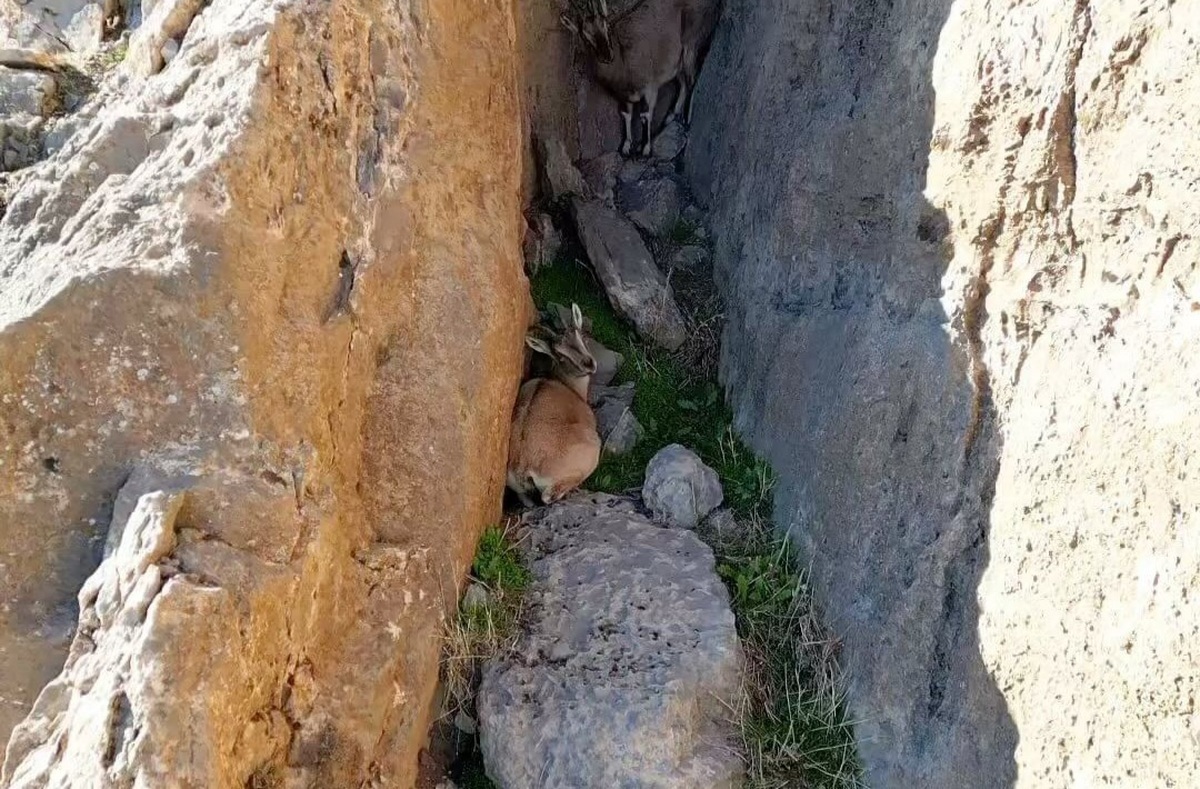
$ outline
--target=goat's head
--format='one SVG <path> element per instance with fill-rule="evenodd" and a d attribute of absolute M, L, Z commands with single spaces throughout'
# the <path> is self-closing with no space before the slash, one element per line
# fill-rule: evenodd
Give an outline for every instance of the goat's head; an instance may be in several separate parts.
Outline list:
<path fill-rule="evenodd" d="M 561 16 L 561 23 L 574 34 L 581 38 L 598 62 L 610 64 L 615 56 L 609 31 L 607 0 L 573 0 L 570 10 Z"/>
<path fill-rule="evenodd" d="M 597 368 L 597 364 L 587 345 L 583 335 L 583 315 L 577 304 L 571 304 L 572 322 L 549 340 L 532 334 L 526 338 L 526 343 L 534 350 L 547 355 L 553 359 L 557 370 L 567 378 L 580 378 L 594 374 Z"/>

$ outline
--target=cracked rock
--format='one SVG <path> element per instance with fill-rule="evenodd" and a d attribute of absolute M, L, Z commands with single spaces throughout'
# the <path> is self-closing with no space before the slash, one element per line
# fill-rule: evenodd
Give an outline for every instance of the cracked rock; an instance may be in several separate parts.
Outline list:
<path fill-rule="evenodd" d="M 527 615 L 513 652 L 486 663 L 477 703 L 484 761 L 489 775 L 504 789 L 652 786 L 664 789 L 730 789 L 740 785 L 741 769 L 728 708 L 739 691 L 740 649 L 727 591 L 715 572 L 713 552 L 690 531 L 664 529 L 646 520 L 626 498 L 581 495 L 541 510 L 530 523 L 522 546 L 534 580 L 527 591 Z"/>

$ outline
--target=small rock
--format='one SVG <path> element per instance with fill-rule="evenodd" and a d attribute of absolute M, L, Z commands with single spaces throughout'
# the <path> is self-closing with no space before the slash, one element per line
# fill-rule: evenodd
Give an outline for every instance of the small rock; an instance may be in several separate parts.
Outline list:
<path fill-rule="evenodd" d="M 597 364 L 597 368 L 591 379 L 592 388 L 609 385 L 625 361 L 623 355 L 604 346 L 590 336 L 585 338 L 585 343 Z"/>
<path fill-rule="evenodd" d="M 607 401 L 614 400 L 627 408 L 632 407 L 635 394 L 635 385 L 632 381 L 618 386 L 593 385 L 589 391 L 589 401 L 594 407 L 598 407 Z"/>
<path fill-rule="evenodd" d="M 666 124 L 655 138 L 653 144 L 653 155 L 655 159 L 667 161 L 674 160 L 685 149 L 687 142 L 687 132 L 678 120 L 672 120 Z"/>
<path fill-rule="evenodd" d="M 669 351 L 675 350 L 686 340 L 687 330 L 672 290 L 634 226 L 616 211 L 599 200 L 574 198 L 571 202 L 572 213 L 580 239 L 614 309 L 630 321 L 641 335 Z"/>
<path fill-rule="evenodd" d="M 609 152 L 584 162 L 581 168 L 581 172 L 588 186 L 593 190 L 594 194 L 607 202 L 611 203 L 614 198 L 614 192 L 619 174 L 625 162 L 625 158 L 616 152 Z"/>
<path fill-rule="evenodd" d="M 595 409 L 598 434 L 603 439 L 607 439 L 624 415 L 630 411 L 629 407 L 616 398 L 603 400 Z"/>
<path fill-rule="evenodd" d="M 471 583 L 463 595 L 462 607 L 465 610 L 484 607 L 490 602 L 490 593 L 484 585 L 479 583 Z"/>
<path fill-rule="evenodd" d="M 77 115 L 68 115 L 61 118 L 46 131 L 43 142 L 44 154 L 48 157 L 53 155 L 63 148 L 67 141 L 81 128 L 87 123 L 88 119 L 82 118 Z"/>
<path fill-rule="evenodd" d="M 574 166 L 564 143 L 555 137 L 539 141 L 539 150 L 545 190 L 551 200 L 557 201 L 572 195 L 583 197 L 590 197 L 592 193 L 579 170 Z"/>
<path fill-rule="evenodd" d="M 0 67 L 0 118 L 7 120 L 17 116 L 46 116 L 52 112 L 57 89 L 57 81 L 49 72 L 18 70 Z"/>
<path fill-rule="evenodd" d="M 619 186 L 616 193 L 618 207 L 641 229 L 655 236 L 664 236 L 669 233 L 679 219 L 680 205 L 680 189 L 674 178 L 662 177 L 630 182 Z"/>
<path fill-rule="evenodd" d="M 454 718 L 454 724 L 456 729 L 467 735 L 474 735 L 477 730 L 477 723 L 474 717 L 473 717 L 460 708 Z"/>
<path fill-rule="evenodd" d="M 177 55 L 180 48 L 179 42 L 170 37 L 160 48 L 159 52 L 164 65 L 169 64 L 173 58 Z"/>
<path fill-rule="evenodd" d="M 457 789 L 456 785 L 451 779 L 447 778 L 438 783 L 435 789 Z"/>
<path fill-rule="evenodd" d="M 603 450 L 611 454 L 619 455 L 630 451 L 644 435 L 644 430 L 632 412 L 632 405 L 635 395 L 635 384 L 629 383 L 619 386 L 596 386 L 588 393 L 596 411 L 597 430 L 603 442 Z"/>
<path fill-rule="evenodd" d="M 617 179 L 619 184 L 626 184 L 635 182 L 645 176 L 649 168 L 647 163 L 643 160 L 637 159 L 622 159 L 621 167 L 617 174 Z"/>
<path fill-rule="evenodd" d="M 621 455 L 630 452 L 644 436 L 644 430 L 631 409 L 625 409 L 619 418 L 617 423 L 603 440 L 602 451 L 614 455 Z"/>
<path fill-rule="evenodd" d="M 656 518 L 672 526 L 693 529 L 707 514 L 720 505 L 723 499 L 723 490 L 717 473 L 705 464 L 695 453 L 679 444 L 672 444 L 657 452 L 647 466 L 642 494 L 644 501 Z"/>
<path fill-rule="evenodd" d="M 669 270 L 681 269 L 690 270 L 701 267 L 709 261 L 709 251 L 703 246 L 689 244 L 678 249 L 671 255 L 668 266 Z"/>

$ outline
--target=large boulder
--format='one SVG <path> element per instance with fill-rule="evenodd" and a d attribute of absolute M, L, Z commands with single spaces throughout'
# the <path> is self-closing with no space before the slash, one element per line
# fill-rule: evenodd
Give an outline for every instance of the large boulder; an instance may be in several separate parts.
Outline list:
<path fill-rule="evenodd" d="M 545 509 L 530 521 L 522 547 L 533 576 L 515 649 L 486 664 L 477 702 L 483 754 L 486 770 L 501 789 L 651 786 L 667 789 L 713 789 L 740 786 L 740 759 L 734 746 L 730 709 L 739 692 L 740 650 L 727 591 L 716 574 L 712 551 L 691 532 L 664 529 L 643 518 L 629 500 L 600 495 L 579 496 Z"/>
<path fill-rule="evenodd" d="M 722 364 L 741 430 L 780 472 L 775 515 L 810 556 L 815 590 L 843 640 L 851 708 L 870 782 L 875 787 L 1180 786 L 1195 784 L 1198 768 L 1200 664 L 1200 554 L 1189 541 L 1199 517 L 1200 365 L 1193 360 L 1200 341 L 1200 199 L 1193 164 L 1199 154 L 1200 16 L 1134 0 L 1075 2 L 784 3 L 731 0 L 700 80 L 686 164 L 697 193 L 711 208 L 717 275 L 729 303 Z"/>
<path fill-rule="evenodd" d="M 160 72 L 145 79 L 129 72 L 123 87 L 99 101 L 52 157 L 26 170 L 0 225 L 0 739 L 29 714 L 4 769 L 28 786 L 100 786 L 149 764 L 136 785 L 307 786 L 411 785 L 433 705 L 442 617 L 454 606 L 480 527 L 499 516 L 506 440 L 528 316 L 520 246 L 521 117 L 509 9 L 457 0 L 433 0 L 418 17 L 382 1 L 214 0 L 186 24 L 172 19 L 180 50 Z M 102 559 L 107 534 L 153 491 L 184 491 L 164 548 L 137 566 L 160 568 L 161 587 L 146 609 L 115 616 L 94 639 L 86 619 L 64 668 L 80 609 L 75 596 Z M 75 755 L 98 743 L 97 704 L 76 699 L 90 684 L 115 701 L 111 740 L 75 765 Z M 152 730 L 126 734 L 124 721 L 144 721 Z M 98 658 L 75 658 L 91 638 Z"/>
<path fill-rule="evenodd" d="M 571 203 L 572 213 L 578 233 L 592 265 L 614 309 L 632 323 L 641 336 L 668 350 L 676 350 L 686 340 L 686 325 L 675 300 L 673 291 L 633 224 L 614 209 L 598 199 L 572 198 Z"/>

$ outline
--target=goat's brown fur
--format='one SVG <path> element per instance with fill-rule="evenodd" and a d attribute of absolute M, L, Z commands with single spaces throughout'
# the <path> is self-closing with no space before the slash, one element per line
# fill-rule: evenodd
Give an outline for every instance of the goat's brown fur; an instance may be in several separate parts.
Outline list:
<path fill-rule="evenodd" d="M 549 355 L 554 361 L 551 377 L 533 378 L 521 387 L 514 410 L 510 436 L 507 483 L 527 506 L 533 506 L 535 495 L 543 503 L 551 503 L 577 487 L 594 471 L 599 462 L 601 444 L 593 411 L 587 401 L 588 386 L 596 365 L 582 337 L 582 315 L 577 306 L 571 305 L 575 323 L 551 343 L 535 336 L 527 337 L 527 344 L 536 351 Z"/>
<path fill-rule="evenodd" d="M 596 79 L 622 103 L 620 111 L 623 122 L 621 152 L 628 156 L 633 146 L 632 116 L 635 105 L 646 104 L 640 113 L 639 126 L 643 135 L 642 156 L 652 153 L 652 125 L 659 92 L 669 82 L 678 81 L 679 89 L 672 112 L 677 117 L 690 116 L 692 91 L 703 51 L 715 25 L 719 0 L 643 0 L 631 10 L 610 22 L 606 3 L 601 0 L 590 0 L 585 6 L 575 8 L 572 15 L 564 14 L 563 23 L 583 40 L 590 54 Z"/>

